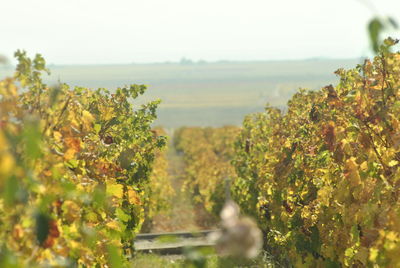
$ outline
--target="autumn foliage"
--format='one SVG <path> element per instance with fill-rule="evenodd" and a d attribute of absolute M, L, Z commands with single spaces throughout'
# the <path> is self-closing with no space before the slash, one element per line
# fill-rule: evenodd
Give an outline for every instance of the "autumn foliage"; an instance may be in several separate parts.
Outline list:
<path fill-rule="evenodd" d="M 231 162 L 234 153 L 233 144 L 240 129 L 234 126 L 227 126 L 218 128 L 184 127 L 176 131 L 174 135 L 174 141 L 177 151 L 183 154 L 184 166 L 184 189 L 193 195 L 195 203 L 200 204 L 208 211 L 215 215 L 218 215 L 225 201 L 225 180 L 234 176 L 235 172 Z"/>
<path fill-rule="evenodd" d="M 11 265 L 31 267 L 36 265 L 59 266 L 71 266 L 80 265 L 91 268 L 94 264 L 117 267 L 126 263 L 133 250 L 133 239 L 143 220 L 145 198 L 156 150 L 164 146 L 165 137 L 154 135 L 149 126 L 156 117 L 155 112 L 158 100 L 139 107 L 133 107 L 132 101 L 145 91 L 146 86 L 134 85 L 117 89 L 112 93 L 106 89 L 95 90 L 79 87 L 71 88 L 66 84 L 50 87 L 44 84 L 40 75 L 47 71 L 44 60 L 39 54 L 31 61 L 24 52 L 17 51 L 16 56 L 19 62 L 14 78 L 8 78 L 0 82 L 0 267 L 7 267 Z"/>
<path fill-rule="evenodd" d="M 234 186 L 235 197 L 246 212 L 257 217 L 265 233 L 269 250 L 297 267 L 339 267 L 343 266 L 362 267 L 398 267 L 400 260 L 400 84 L 400 53 L 389 53 L 390 46 L 394 44 L 394 40 L 387 40 L 381 52 L 373 61 L 367 60 L 350 71 L 341 69 L 336 72 L 340 79 L 336 87 L 329 86 L 317 91 L 300 91 L 289 101 L 287 113 L 271 107 L 266 112 L 249 116 L 245 119 L 242 131 L 236 145 L 235 165 L 238 176 Z"/>
<path fill-rule="evenodd" d="M 144 206 L 144 222 L 141 232 L 150 232 L 153 225 L 153 218 L 161 212 L 169 212 L 173 206 L 172 199 L 176 194 L 172 184 L 172 179 L 168 171 L 169 169 L 169 162 L 167 158 L 168 149 L 168 145 L 165 146 L 155 151 L 155 158 L 152 170 L 146 190 Z M 161 127 L 157 127 L 152 130 L 154 137 L 164 136 L 167 135 L 166 131 Z"/>

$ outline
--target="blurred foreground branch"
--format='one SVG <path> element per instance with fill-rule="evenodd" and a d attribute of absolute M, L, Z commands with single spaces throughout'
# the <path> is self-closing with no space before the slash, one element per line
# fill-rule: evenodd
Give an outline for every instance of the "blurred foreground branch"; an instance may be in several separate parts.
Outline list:
<path fill-rule="evenodd" d="M 9 62 L 8 58 L 2 55 L 0 55 L 0 65 L 7 65 Z"/>

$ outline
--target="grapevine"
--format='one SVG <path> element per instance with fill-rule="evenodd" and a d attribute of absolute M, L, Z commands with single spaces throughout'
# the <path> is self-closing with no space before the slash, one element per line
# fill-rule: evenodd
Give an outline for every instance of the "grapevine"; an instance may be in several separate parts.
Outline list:
<path fill-rule="evenodd" d="M 70 88 L 66 83 L 52 88 L 42 82 L 42 73 L 47 71 L 44 58 L 38 55 L 32 60 L 19 50 L 15 55 L 19 61 L 14 78 L 8 78 L 0 82 L 0 249 L 0 266 L 33 266 L 37 265 L 60 266 L 78 265 L 83 266 L 103 265 L 120 266 L 127 262 L 133 251 L 133 238 L 143 222 L 143 203 L 156 151 L 165 145 L 165 137 L 153 135 L 150 125 L 156 117 L 156 107 L 160 101 L 155 101 L 134 109 L 132 102 L 147 89 L 141 84 L 116 89 L 114 93 L 102 88 L 95 90 L 80 87 Z"/>
<path fill-rule="evenodd" d="M 239 132 L 239 128 L 234 126 L 225 126 L 227 127 L 215 128 L 185 127 L 178 130 L 174 136 L 174 142 L 177 150 L 183 154 L 185 165 L 185 173 L 184 188 L 194 196 L 195 203 L 201 204 L 205 209 L 217 216 L 225 201 L 225 179 L 233 177 L 235 173 L 233 167 L 230 163 L 233 157 L 233 142 Z"/>
<path fill-rule="evenodd" d="M 269 248 L 283 259 L 287 259 L 297 267 L 335 267 L 346 266 L 361 267 L 377 265 L 381 267 L 397 267 L 400 262 L 400 195 L 399 191 L 400 161 L 400 90 L 400 53 L 390 53 L 390 47 L 397 42 L 389 38 L 373 61 L 368 60 L 351 70 L 340 69 L 335 73 L 341 78 L 337 86 L 328 86 L 318 91 L 300 90 L 288 103 L 288 109 L 286 113 L 274 108 L 267 108 L 265 113 L 247 116 L 243 124 L 243 129 L 235 145 L 236 149 L 234 163 L 238 176 L 234 186 L 235 198 L 248 213 L 256 216 L 266 235 Z"/>

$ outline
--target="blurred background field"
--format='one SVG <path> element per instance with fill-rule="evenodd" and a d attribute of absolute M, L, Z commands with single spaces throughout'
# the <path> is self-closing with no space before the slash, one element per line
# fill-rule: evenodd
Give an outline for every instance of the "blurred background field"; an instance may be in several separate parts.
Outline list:
<path fill-rule="evenodd" d="M 317 59 L 290 61 L 265 61 L 231 62 L 224 61 L 211 63 L 201 61 L 196 63 L 184 58 L 180 63 L 129 64 L 113 65 L 50 65 L 51 76 L 45 80 L 50 86 L 62 81 L 72 86 L 116 88 L 134 83 L 149 85 L 148 90 L 140 100 L 142 103 L 159 98 L 163 101 L 158 110 L 158 119 L 154 125 L 160 125 L 167 128 L 177 128 L 183 126 L 209 126 L 240 125 L 245 115 L 254 112 L 262 111 L 266 103 L 279 107 L 285 107 L 287 100 L 300 88 L 317 89 L 337 81 L 333 72 L 339 68 L 351 68 L 362 61 L 358 59 Z M 12 73 L 13 67 L 0 67 L 0 79 Z"/>

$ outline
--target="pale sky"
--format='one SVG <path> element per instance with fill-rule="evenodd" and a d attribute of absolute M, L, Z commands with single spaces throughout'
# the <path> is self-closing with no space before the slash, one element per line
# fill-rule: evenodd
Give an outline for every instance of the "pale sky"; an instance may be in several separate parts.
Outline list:
<path fill-rule="evenodd" d="M 210 0 L 36 0 L 3 0 L 0 4 L 0 53 L 11 58 L 15 49 L 25 49 L 30 54 L 41 53 L 49 63 L 60 64 L 96 64 L 177 61 L 184 57 L 196 60 L 202 59 L 207 61 L 226 60 L 260 60 L 299 59 L 319 57 L 338 58 L 354 58 L 367 55 L 368 47 L 366 23 L 375 14 L 363 4 L 364 0 Z M 400 21 L 400 0 L 370 0 L 381 15 L 390 15 Z"/>

